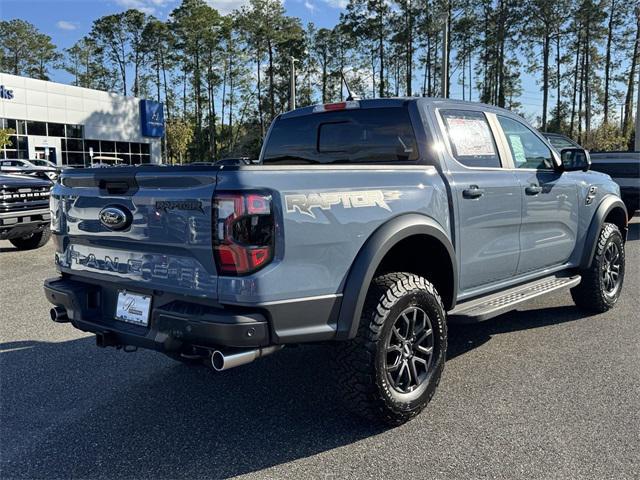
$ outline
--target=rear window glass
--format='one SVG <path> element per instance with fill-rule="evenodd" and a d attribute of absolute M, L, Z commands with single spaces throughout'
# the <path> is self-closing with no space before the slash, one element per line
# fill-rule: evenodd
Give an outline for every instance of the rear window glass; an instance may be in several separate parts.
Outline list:
<path fill-rule="evenodd" d="M 488 167 L 499 168 L 501 165 L 494 139 L 485 116 L 482 112 L 454 110 L 441 111 L 442 118 L 445 124 L 453 155 L 462 164 L 469 167 Z"/>
<path fill-rule="evenodd" d="M 384 108 L 358 109 L 318 113 L 298 117 L 279 119 L 274 125 L 268 138 L 263 158 L 264 164 L 345 163 L 387 163 L 418 160 L 418 152 L 415 135 L 410 120 L 408 111 L 404 108 Z"/>

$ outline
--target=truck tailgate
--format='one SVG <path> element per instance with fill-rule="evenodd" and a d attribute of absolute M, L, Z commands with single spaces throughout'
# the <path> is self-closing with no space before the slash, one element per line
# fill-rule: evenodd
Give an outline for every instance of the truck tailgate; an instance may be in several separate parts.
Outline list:
<path fill-rule="evenodd" d="M 217 279 L 215 263 L 212 254 L 211 215 L 212 201 L 216 184 L 217 169 L 210 167 L 122 167 L 65 171 L 60 182 L 54 187 L 51 198 L 52 228 L 56 242 L 56 262 L 62 272 L 105 281 L 117 281 L 121 288 L 163 291 L 213 299 L 217 298 Z"/>

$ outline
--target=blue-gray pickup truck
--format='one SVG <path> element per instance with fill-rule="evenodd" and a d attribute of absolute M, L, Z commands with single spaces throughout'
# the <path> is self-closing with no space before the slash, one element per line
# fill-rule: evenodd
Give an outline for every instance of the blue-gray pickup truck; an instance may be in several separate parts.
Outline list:
<path fill-rule="evenodd" d="M 447 321 L 474 322 L 502 314 L 533 298 L 561 289 L 569 289 L 577 306 L 600 313 L 613 307 L 621 294 L 624 276 L 627 213 L 617 185 L 605 174 L 589 171 L 589 154 L 580 148 L 553 151 L 543 137 L 514 113 L 491 106 L 458 101 L 416 98 L 350 101 L 303 108 L 279 115 L 271 125 L 257 164 L 135 167 L 65 170 L 51 197 L 51 229 L 56 248 L 55 261 L 61 276 L 45 281 L 52 319 L 96 334 L 98 345 L 132 350 L 139 347 L 157 350 L 185 363 L 205 363 L 219 371 L 243 364 L 289 345 L 311 342 L 334 343 L 337 377 L 348 407 L 366 417 L 398 425 L 418 414 L 432 398 L 443 371 L 447 347 Z"/>

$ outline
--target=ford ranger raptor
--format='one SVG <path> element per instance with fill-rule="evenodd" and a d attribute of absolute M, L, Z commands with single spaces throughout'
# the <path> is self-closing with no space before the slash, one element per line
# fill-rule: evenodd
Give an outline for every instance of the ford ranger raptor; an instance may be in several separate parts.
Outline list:
<path fill-rule="evenodd" d="M 618 186 L 605 174 L 589 171 L 589 154 L 579 147 L 553 151 L 544 137 L 514 113 L 493 106 L 442 99 L 414 98 L 350 101 L 302 108 L 279 115 L 270 127 L 257 164 L 66 170 L 51 194 L 51 222 L 59 277 L 45 281 L 52 319 L 95 334 L 98 346 L 154 349 L 185 363 L 205 362 L 220 372 L 275 352 L 287 345 L 312 342 L 335 343 L 339 385 L 351 409 L 368 418 L 399 424 L 417 415 L 432 397 L 442 375 L 447 348 L 447 321 L 474 322 L 500 315 L 533 298 L 567 288 L 577 306 L 599 313 L 615 307 L 624 281 L 627 214 Z"/>

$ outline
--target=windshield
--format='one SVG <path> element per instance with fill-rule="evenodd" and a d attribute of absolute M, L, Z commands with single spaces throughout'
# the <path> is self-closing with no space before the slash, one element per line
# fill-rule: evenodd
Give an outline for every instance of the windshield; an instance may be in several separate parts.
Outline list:
<path fill-rule="evenodd" d="M 356 109 L 317 113 L 303 116 L 280 119 L 276 121 L 267 140 L 263 160 L 264 164 L 355 163 L 391 163 L 401 161 L 416 161 L 418 157 L 417 143 L 407 108 L 388 107 L 384 108 Z"/>
<path fill-rule="evenodd" d="M 33 159 L 28 161 L 30 162 L 30 163 L 36 166 L 48 167 L 52 165 L 48 162 L 49 161 L 37 159 Z"/>

